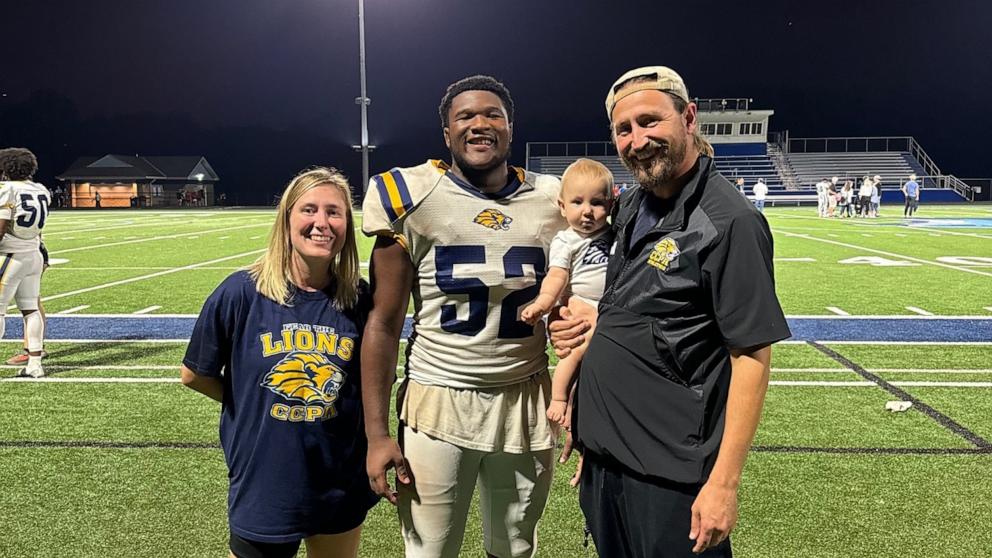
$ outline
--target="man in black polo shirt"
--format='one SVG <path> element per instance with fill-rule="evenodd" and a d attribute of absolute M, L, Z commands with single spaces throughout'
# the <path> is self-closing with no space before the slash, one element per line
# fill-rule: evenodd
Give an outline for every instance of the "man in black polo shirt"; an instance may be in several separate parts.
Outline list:
<path fill-rule="evenodd" d="M 667 67 L 648 67 L 630 71 L 613 84 L 605 101 L 618 153 L 641 185 L 622 196 L 613 220 L 617 240 L 611 253 L 598 321 L 579 375 L 572 432 L 585 453 L 579 500 L 601 557 L 732 556 L 729 535 L 737 520 L 737 489 L 746 456 L 758 424 L 768 381 L 771 344 L 791 336 L 774 289 L 771 234 L 763 216 L 716 170 L 708 143 L 697 133 L 697 115 L 680 75 Z M 580 326 L 566 318 L 552 325 L 553 338 L 560 353 L 581 340 L 572 337 Z"/>

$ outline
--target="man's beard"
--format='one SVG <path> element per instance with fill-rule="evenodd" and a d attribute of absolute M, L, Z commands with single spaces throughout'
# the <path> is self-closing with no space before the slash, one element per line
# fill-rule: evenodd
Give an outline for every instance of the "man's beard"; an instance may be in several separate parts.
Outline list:
<path fill-rule="evenodd" d="M 664 143 L 652 139 L 648 140 L 649 144 L 643 150 L 652 150 L 655 154 L 648 160 L 639 160 L 632 156 L 632 150 L 620 154 L 623 164 L 631 171 L 638 183 L 648 191 L 655 191 L 665 184 L 676 178 L 675 174 L 685 157 L 687 135 L 682 135 L 669 142 L 666 150 Z"/>

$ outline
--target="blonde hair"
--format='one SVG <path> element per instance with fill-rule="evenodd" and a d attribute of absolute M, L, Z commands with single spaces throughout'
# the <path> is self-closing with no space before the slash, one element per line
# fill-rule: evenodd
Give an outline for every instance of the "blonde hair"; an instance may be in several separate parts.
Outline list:
<path fill-rule="evenodd" d="M 696 148 L 700 154 L 712 158 L 716 155 L 713 147 L 709 141 L 702 135 L 697 124 L 697 127 L 691 136 Z"/>
<path fill-rule="evenodd" d="M 605 165 L 598 161 L 586 158 L 579 158 L 567 167 L 562 176 L 562 187 L 558 198 L 563 198 L 565 188 L 570 182 L 578 180 L 587 180 L 601 183 L 610 200 L 613 196 L 614 177 L 612 173 Z"/>
<path fill-rule="evenodd" d="M 292 250 L 289 227 L 289 216 L 296 202 L 308 191 L 321 186 L 331 186 L 341 193 L 346 205 L 346 233 L 344 246 L 329 267 L 329 274 L 335 278 L 336 286 L 333 302 L 334 307 L 341 310 L 353 307 L 357 303 L 360 273 L 350 187 L 345 177 L 336 169 L 329 167 L 318 167 L 302 172 L 292 179 L 285 189 L 278 205 L 276 218 L 271 231 L 267 251 L 247 268 L 260 294 L 284 306 L 291 306 L 293 294 L 292 265 Z"/>

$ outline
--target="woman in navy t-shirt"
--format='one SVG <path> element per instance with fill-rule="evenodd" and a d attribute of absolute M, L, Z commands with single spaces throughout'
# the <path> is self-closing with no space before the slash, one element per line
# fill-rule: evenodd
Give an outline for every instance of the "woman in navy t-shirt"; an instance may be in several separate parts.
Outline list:
<path fill-rule="evenodd" d="M 220 437 L 229 471 L 230 486 L 228 503 L 231 553 L 237 558 L 295 557 L 302 539 L 311 558 L 357 556 L 361 525 L 376 500 L 369 487 L 365 466 L 367 444 L 364 432 L 360 388 L 360 341 L 371 298 L 366 284 L 360 280 L 350 192 L 346 179 L 335 169 L 319 168 L 296 175 L 283 193 L 266 253 L 246 270 L 236 272 L 223 281 L 204 303 L 182 365 L 182 383 L 222 403 Z"/>

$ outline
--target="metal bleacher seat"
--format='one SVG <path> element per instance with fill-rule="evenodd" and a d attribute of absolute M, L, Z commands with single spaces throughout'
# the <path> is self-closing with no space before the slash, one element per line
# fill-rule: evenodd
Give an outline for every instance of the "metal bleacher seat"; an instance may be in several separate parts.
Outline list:
<path fill-rule="evenodd" d="M 750 194 L 750 189 L 758 178 L 764 178 L 771 193 L 785 188 L 774 163 L 766 156 L 738 156 L 724 157 L 718 156 L 715 160 L 718 170 L 732 182 L 738 177 L 744 177 L 746 190 Z M 602 162 L 613 173 L 616 184 L 635 184 L 636 182 L 630 171 L 625 168 L 619 158 L 615 156 L 589 156 L 589 158 Z M 573 156 L 541 156 L 539 172 L 560 176 L 571 163 L 579 157 Z"/>
<path fill-rule="evenodd" d="M 890 151 L 884 152 L 792 153 L 785 155 L 800 185 L 808 187 L 825 178 L 836 176 L 843 180 L 848 179 L 857 180 L 866 175 L 871 176 L 880 175 L 884 187 L 896 187 L 901 185 L 910 174 L 924 175 L 922 167 L 908 152 Z"/>
<path fill-rule="evenodd" d="M 746 192 L 750 193 L 752 185 L 756 183 L 758 178 L 763 178 L 769 189 L 769 194 L 786 189 L 779 172 L 772 159 L 766 155 L 741 155 L 725 156 L 717 155 L 714 160 L 718 170 L 729 180 L 734 181 L 738 178 L 744 178 Z"/>

